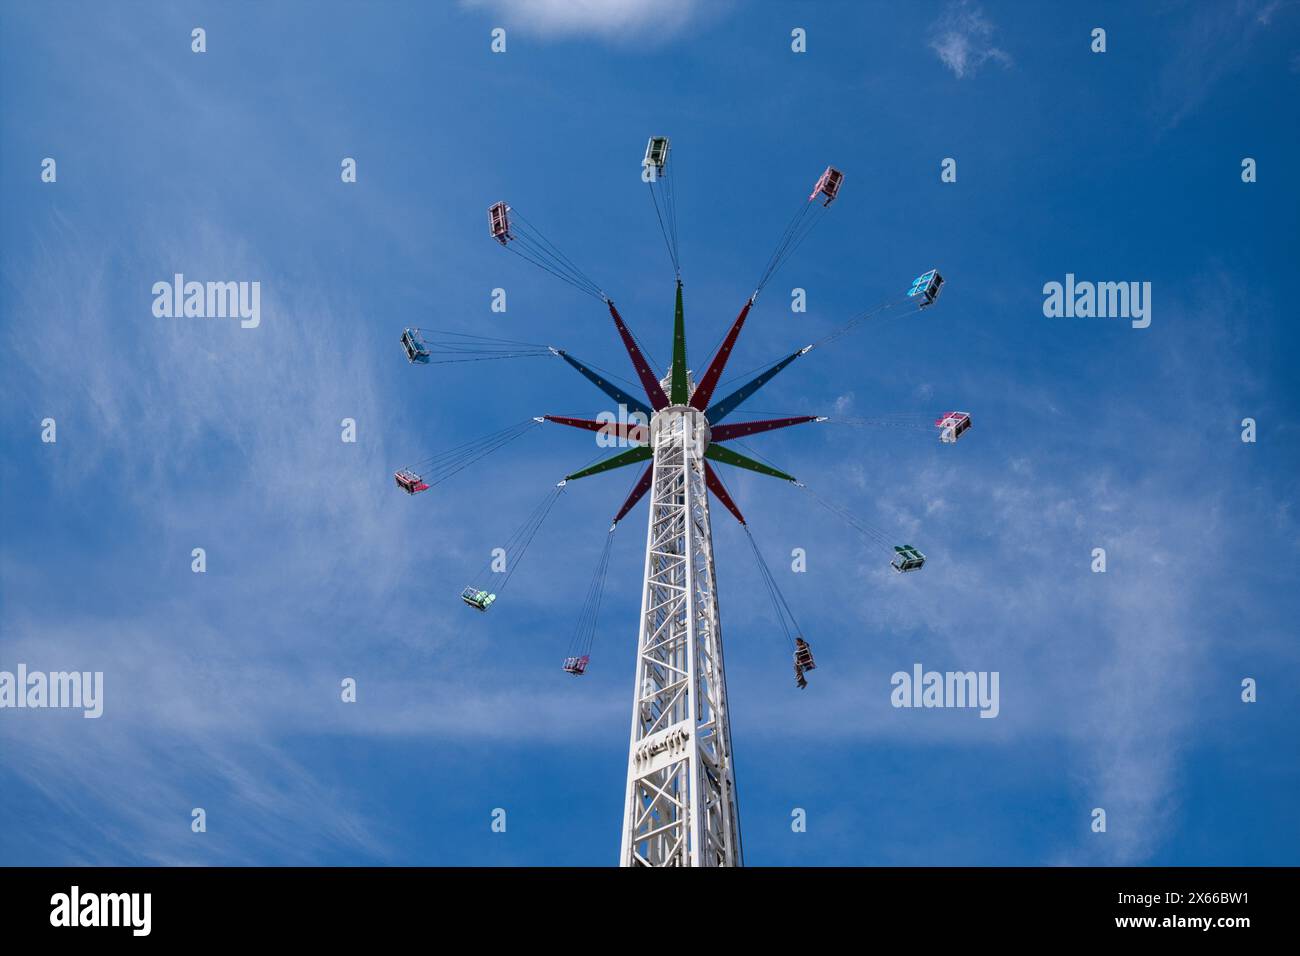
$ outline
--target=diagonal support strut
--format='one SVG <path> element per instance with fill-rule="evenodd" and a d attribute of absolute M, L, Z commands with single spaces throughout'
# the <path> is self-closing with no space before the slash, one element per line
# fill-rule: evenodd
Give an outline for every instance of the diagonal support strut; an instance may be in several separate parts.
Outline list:
<path fill-rule="evenodd" d="M 652 409 L 642 401 L 633 397 L 563 350 L 559 349 L 551 350 L 574 368 L 616 402 L 627 407 L 628 411 L 640 411 L 648 417 L 652 414 Z"/>
<path fill-rule="evenodd" d="M 703 410 L 707 407 L 754 301 L 752 296 L 745 304 L 701 379 L 691 399 L 692 407 Z"/>
<path fill-rule="evenodd" d="M 606 303 L 641 383 L 654 409 L 658 410 L 667 406 L 669 402 L 666 394 L 614 304 L 611 299 Z"/>
<path fill-rule="evenodd" d="M 800 416 L 786 418 L 759 420 L 716 426 L 711 429 L 712 441 L 724 441 L 805 423 L 824 420 L 817 416 Z"/>
<path fill-rule="evenodd" d="M 741 525 L 746 525 L 745 519 L 727 490 L 709 463 L 705 460 L 704 465 L 707 487 L 731 513 Z"/>
<path fill-rule="evenodd" d="M 615 525 L 624 518 L 646 493 L 650 487 L 653 475 L 653 463 L 647 468 L 630 493 L 613 520 Z"/>
<path fill-rule="evenodd" d="M 747 469 L 762 474 L 792 482 L 797 482 L 796 478 L 786 473 L 720 445 L 710 444 L 705 453 L 706 458 L 712 460 Z"/>
<path fill-rule="evenodd" d="M 654 453 L 649 446 L 641 446 L 618 454 L 579 471 L 565 476 L 566 481 L 575 480 L 615 469 L 633 463 L 650 459 Z"/>
<path fill-rule="evenodd" d="M 715 424 L 728 415 L 796 359 L 810 351 L 813 346 L 809 345 L 782 359 L 726 397 L 707 408 L 706 415 L 711 425 Z"/>
<path fill-rule="evenodd" d="M 645 444 L 649 439 L 647 426 L 635 423 L 611 421 L 604 421 L 558 416 L 547 415 L 543 417 L 546 421 L 614 436 L 623 441 L 638 444 Z"/>

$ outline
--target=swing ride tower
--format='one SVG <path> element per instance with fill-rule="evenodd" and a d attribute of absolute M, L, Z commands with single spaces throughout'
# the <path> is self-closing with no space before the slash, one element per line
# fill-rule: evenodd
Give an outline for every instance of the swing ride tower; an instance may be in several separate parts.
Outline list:
<path fill-rule="evenodd" d="M 587 672 L 616 528 L 643 497 L 649 499 L 620 856 L 622 866 L 739 866 L 743 861 L 710 513 L 711 495 L 743 528 L 772 603 L 773 621 L 783 631 L 792 654 L 797 688 L 807 688 L 806 673 L 817 668 L 810 648 L 743 515 L 715 467 L 719 463 L 775 478 L 804 490 L 873 547 L 884 550 L 896 572 L 919 571 L 926 556 L 867 525 L 841 503 L 824 500 L 786 472 L 734 449 L 740 438 L 811 422 L 940 429 L 940 441 L 951 444 L 971 426 L 968 412 L 947 412 L 932 426 L 909 420 L 853 420 L 811 415 L 723 422 L 769 381 L 802 356 L 878 316 L 915 314 L 935 302 L 944 279 L 934 269 L 916 278 L 905 295 L 852 318 L 847 324 L 771 363 L 720 398 L 713 397 L 759 292 L 805 239 L 840 192 L 844 175 L 828 166 L 779 239 L 754 290 L 721 340 L 697 382 L 689 371 L 673 180 L 666 175 L 669 139 L 652 136 L 641 167 L 677 278 L 671 363 L 662 377 L 608 295 L 512 206 L 498 201 L 488 210 L 489 233 L 496 242 L 606 306 L 645 398 L 616 385 L 615 376 L 555 347 L 441 330 L 406 328 L 401 339 L 409 363 L 422 365 L 552 356 L 562 359 L 614 402 L 620 411 L 593 419 L 548 415 L 531 418 L 396 471 L 396 484 L 410 496 L 427 491 L 546 422 L 599 433 L 598 444 L 623 448 L 563 477 L 509 540 L 510 572 L 492 589 L 486 567 L 460 597 L 479 614 L 495 606 L 529 546 L 567 484 L 640 462 L 645 467 L 613 519 L 562 670 L 578 678 Z"/>
<path fill-rule="evenodd" d="M 742 863 L 724 665 L 704 456 L 710 430 L 704 413 L 687 405 L 671 405 L 655 413 L 649 426 L 653 457 L 645 560 L 620 861 L 623 866 L 728 866 Z"/>

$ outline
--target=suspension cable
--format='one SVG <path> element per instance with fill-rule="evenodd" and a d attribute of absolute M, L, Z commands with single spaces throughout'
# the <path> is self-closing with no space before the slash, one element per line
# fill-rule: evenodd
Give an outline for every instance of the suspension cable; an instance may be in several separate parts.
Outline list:
<path fill-rule="evenodd" d="M 406 331 L 413 334 L 415 344 L 426 351 L 426 356 L 419 360 L 419 364 L 452 364 L 462 362 L 545 356 L 551 353 L 546 345 L 476 335 L 448 330 L 417 328 L 412 327 Z"/>
<path fill-rule="evenodd" d="M 590 656 L 597 631 L 598 618 L 607 576 L 614 534 L 617 526 L 611 526 L 608 533 L 573 634 L 569 642 L 568 657 Z"/>
<path fill-rule="evenodd" d="M 792 650 L 796 647 L 794 637 L 802 633 L 788 603 L 776 582 L 770 568 L 765 561 L 747 524 L 743 527 L 753 552 L 776 615 L 786 639 Z"/>
<path fill-rule="evenodd" d="M 522 560 L 535 536 L 564 490 L 565 482 L 562 481 L 550 490 L 519 527 L 512 533 L 503 546 L 506 556 L 508 566 L 504 577 L 496 588 L 497 595 L 503 592 Z M 489 558 L 473 580 L 491 580 L 487 577 L 492 571 L 492 564 L 495 558 Z"/>
<path fill-rule="evenodd" d="M 681 272 L 679 250 L 677 244 L 674 203 L 671 187 L 666 173 L 648 181 L 650 196 L 667 250 L 674 269 L 675 278 L 680 279 Z M 656 183 L 660 185 L 660 192 L 664 197 L 664 210 L 661 212 L 659 199 L 655 189 Z"/>
<path fill-rule="evenodd" d="M 778 620 L 792 651 L 796 648 L 794 638 L 802 633 L 788 602 L 777 584 L 774 576 L 761 554 L 748 523 L 742 522 L 742 527 L 748 539 Z M 730 498 L 731 495 L 722 476 L 716 476 Z"/>
<path fill-rule="evenodd" d="M 656 216 L 676 277 L 680 281 L 681 273 L 677 226 L 675 175 L 669 175 L 670 141 L 668 137 L 651 136 L 642 163 L 642 179 L 646 182 Z"/>
<path fill-rule="evenodd" d="M 499 235 L 493 234 L 506 248 L 584 293 L 602 301 L 609 301 L 599 285 L 583 271 L 520 212 L 512 206 L 507 206 L 508 224 L 507 231 Z"/>
<path fill-rule="evenodd" d="M 439 484 L 475 462 L 498 450 L 544 422 L 543 418 L 531 418 L 487 435 L 458 445 L 420 460 L 401 470 L 419 474 L 429 487 Z"/>
<path fill-rule="evenodd" d="M 816 346 L 828 344 L 848 334 L 867 321 L 891 312 L 898 318 L 921 311 L 922 306 L 913 296 L 899 300 L 892 300 L 872 308 L 854 317 L 813 343 Z"/>
<path fill-rule="evenodd" d="M 935 427 L 927 415 L 905 413 L 893 416 L 885 416 L 877 418 L 846 418 L 826 417 L 826 423 L 833 424 L 860 427 L 879 427 L 926 431 L 931 432 Z"/>
<path fill-rule="evenodd" d="M 848 334 L 869 320 L 903 307 L 912 306 L 894 313 L 894 317 L 900 318 L 920 311 L 921 307 L 913 298 L 900 301 L 891 301 L 872 308 L 852 318 L 845 323 L 808 345 L 806 350 L 811 350 L 831 343 Z M 716 387 L 716 391 L 725 391 L 727 386 L 739 380 L 745 379 L 754 373 L 769 367 L 786 356 L 783 355 L 742 372 L 729 374 Z"/>
<path fill-rule="evenodd" d="M 780 237 L 775 248 L 769 257 L 755 289 L 755 297 L 760 292 L 782 266 L 794 253 L 824 216 L 828 207 L 814 201 L 815 197 L 802 204 Z"/>
<path fill-rule="evenodd" d="M 805 485 L 801 483 L 797 483 L 799 487 L 809 494 L 812 498 L 837 517 L 853 528 L 870 543 L 883 549 L 892 556 L 895 552 L 892 540 L 882 531 L 862 521 L 854 514 L 844 507 L 835 503 L 830 502 L 818 495 Z"/>

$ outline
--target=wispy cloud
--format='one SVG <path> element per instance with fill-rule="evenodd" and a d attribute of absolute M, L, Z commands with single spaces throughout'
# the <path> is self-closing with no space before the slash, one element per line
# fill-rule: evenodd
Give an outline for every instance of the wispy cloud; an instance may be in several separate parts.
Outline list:
<path fill-rule="evenodd" d="M 921 574 L 898 576 L 846 530 L 757 480 L 735 482 L 733 491 L 751 514 L 774 516 L 755 530 L 764 540 L 804 546 L 818 595 L 846 595 L 845 606 L 822 610 L 808 632 L 822 665 L 816 676 L 816 706 L 774 694 L 746 736 L 792 733 L 826 737 L 888 739 L 896 748 L 948 743 L 1005 754 L 1047 738 L 1068 754 L 1073 773 L 1067 785 L 1082 810 L 1103 806 L 1110 817 L 1106 840 L 1085 838 L 1045 862 L 1132 864 L 1152 859 L 1177 824 L 1184 746 L 1200 732 L 1203 686 L 1218 635 L 1207 624 L 1221 607 L 1244 599 L 1206 557 L 1249 549 L 1248 532 L 1231 517 L 1230 478 L 1204 464 L 1223 459 L 1223 436 L 1168 431 L 1164 401 L 1198 421 L 1221 419 L 1248 375 L 1246 364 L 1226 360 L 1213 375 L 1189 373 L 1201 354 L 1229 354 L 1226 316 L 1240 312 L 1241 285 L 1220 274 L 1168 305 L 1186 336 L 1165 345 L 1160 369 L 1159 406 L 1116 398 L 1088 410 L 1090 421 L 1072 449 L 1017 448 L 1007 435 L 1043 433 L 986 417 L 963 445 L 944 447 L 921 468 L 887 452 L 895 437 L 879 442 L 869 482 L 853 456 L 825 466 L 815 481 L 819 493 L 845 502 L 863 521 L 918 544 L 931 558 Z M 964 712 L 904 720 L 888 703 L 888 675 L 917 661 L 931 667 L 1000 671 L 1003 711 L 997 720 L 969 720 Z M 1107 465 L 1095 442 L 1126 434 L 1127 465 Z M 1094 546 L 1107 549 L 1109 568 L 1103 575 L 1089 568 Z M 733 634 L 745 626 L 735 618 L 762 610 L 727 604 Z M 1279 536 L 1294 537 L 1294 518 L 1279 507 Z M 791 591 L 804 583 L 792 574 Z"/>
<path fill-rule="evenodd" d="M 0 582 L 20 601 L 0 602 L 1 666 L 104 671 L 107 690 L 103 719 L 67 721 L 36 711 L 0 723 L 7 769 L 73 819 L 113 835 L 91 852 L 67 845 L 66 860 L 93 863 L 186 863 L 317 862 L 330 851 L 383 862 L 395 848 L 382 824 L 358 812 L 293 742 L 326 738 L 570 741 L 596 713 L 611 721 L 625 715 L 624 695 L 588 697 L 576 711 L 567 685 L 553 679 L 520 688 L 509 678 L 474 679 L 471 666 L 485 651 L 460 642 L 469 615 L 452 600 L 431 602 L 429 581 L 444 579 L 431 566 L 476 564 L 484 533 L 505 532 L 492 521 L 479 528 L 460 521 L 455 497 L 395 495 L 385 435 L 417 436 L 428 421 L 395 400 L 373 336 L 358 333 L 356 319 L 323 294 L 321 276 L 280 274 L 272 256 L 218 224 L 200 221 L 181 238 L 157 222 L 130 233 L 131 257 L 112 262 L 109 239 L 54 213 L 28 256 L 6 264 L 18 307 L 0 336 L 25 400 L 60 420 L 60 450 L 75 444 L 79 479 L 112 504 L 114 526 L 133 535 L 118 543 L 83 542 L 82 559 L 102 563 L 95 590 L 133 594 L 130 604 L 85 613 L 69 598 L 81 566 L 36 569 L 10 553 L 0 556 Z M 263 324 L 245 331 L 235 321 L 152 317 L 150 284 L 179 270 L 192 279 L 261 279 Z M 69 330 L 90 363 L 49 362 L 49 325 Z M 189 840 L 189 808 L 225 806 L 219 837 Z M 518 490 L 510 469 L 479 470 L 479 489 L 508 501 Z M 47 494 L 71 515 L 86 507 L 84 488 L 51 481 Z M 113 556 L 137 553 L 157 586 L 147 587 Z M 208 548 L 208 575 L 189 573 L 190 547 Z M 361 705 L 340 702 L 340 679 L 356 677 Z M 359 423 L 355 446 L 339 441 L 344 416 Z M 526 602 L 541 585 L 522 580 L 511 596 Z M 216 454 L 228 461 L 216 482 L 203 466 Z"/>
<path fill-rule="evenodd" d="M 1267 0 L 1263 7 L 1254 9 L 1256 21 L 1265 26 L 1270 24 L 1274 16 L 1283 5 L 1282 0 Z"/>
<path fill-rule="evenodd" d="M 502 25 L 545 36 L 594 35 L 610 39 L 634 39 L 653 42 L 676 34 L 704 12 L 705 6 L 700 0 L 461 0 L 467 8 L 486 9 L 502 19 Z"/>
<path fill-rule="evenodd" d="M 989 60 L 1010 67 L 1012 57 L 993 43 L 995 27 L 987 18 L 980 7 L 969 0 L 960 0 L 947 7 L 934 28 L 929 44 L 940 59 L 959 79 L 973 74 Z"/>
<path fill-rule="evenodd" d="M 1257 38 L 1269 31 L 1285 5 L 1275 0 L 1239 0 L 1234 4 L 1189 4 L 1187 15 L 1174 26 L 1167 42 L 1159 48 L 1165 55 L 1155 82 L 1153 109 L 1159 115 L 1158 128 L 1165 131 L 1174 128 L 1195 111 L 1226 76 L 1248 65 Z"/>

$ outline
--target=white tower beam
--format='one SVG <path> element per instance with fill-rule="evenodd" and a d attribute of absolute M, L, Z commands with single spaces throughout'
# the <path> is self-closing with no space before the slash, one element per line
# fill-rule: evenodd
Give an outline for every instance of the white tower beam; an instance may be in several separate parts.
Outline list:
<path fill-rule="evenodd" d="M 708 422 L 702 412 L 680 404 L 656 412 L 649 427 L 654 456 L 621 854 L 623 866 L 736 866 L 742 859 L 707 491 L 703 456 L 709 440 Z"/>

